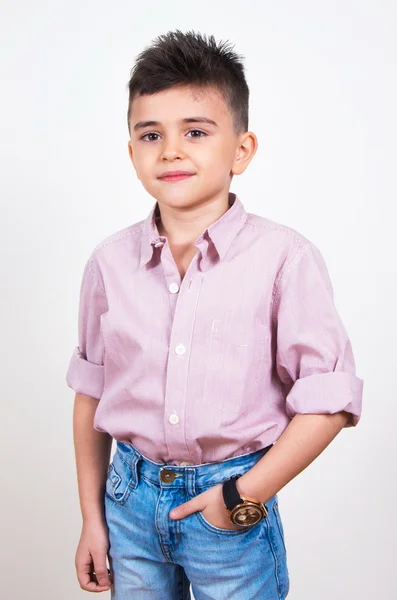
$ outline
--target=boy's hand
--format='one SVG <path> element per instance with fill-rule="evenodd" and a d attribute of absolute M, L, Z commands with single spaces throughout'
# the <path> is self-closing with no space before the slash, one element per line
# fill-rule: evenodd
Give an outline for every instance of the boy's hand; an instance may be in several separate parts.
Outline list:
<path fill-rule="evenodd" d="M 196 496 L 187 502 L 178 506 L 170 511 L 169 516 L 174 519 L 182 519 L 195 512 L 201 511 L 206 520 L 216 527 L 224 529 L 237 530 L 245 529 L 244 527 L 233 524 L 230 520 L 224 504 L 222 492 L 222 484 L 217 484 L 204 492 Z"/>
<path fill-rule="evenodd" d="M 80 539 L 75 558 L 75 565 L 78 579 L 81 589 L 92 592 L 100 592 L 109 590 L 112 583 L 111 574 L 108 574 L 108 570 L 106 562 L 107 555 L 109 548 L 109 541 L 108 528 L 105 522 L 96 520 L 91 522 L 84 522 Z"/>

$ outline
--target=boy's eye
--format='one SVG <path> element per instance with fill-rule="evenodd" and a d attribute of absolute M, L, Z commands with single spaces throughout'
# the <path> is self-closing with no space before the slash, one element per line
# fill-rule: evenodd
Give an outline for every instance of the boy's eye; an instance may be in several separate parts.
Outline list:
<path fill-rule="evenodd" d="M 147 138 L 146 140 L 147 136 L 157 136 L 158 134 L 152 132 L 148 132 L 150 133 L 147 133 L 140 138 L 141 139 L 145 141 L 152 141 L 148 139 Z"/>
<path fill-rule="evenodd" d="M 204 132 L 200 130 L 191 130 L 187 133 L 194 133 L 192 132 L 196 133 L 203 134 L 198 136 L 194 135 L 193 137 L 200 137 L 208 135 Z"/>
<path fill-rule="evenodd" d="M 149 140 L 148 136 L 156 136 L 160 135 L 154 132 L 149 132 L 145 134 L 139 139 L 150 142 L 151 141 L 155 141 L 157 140 L 152 138 L 150 139 Z M 206 133 L 200 130 L 191 130 L 187 133 L 189 134 L 191 133 L 198 134 L 200 135 L 194 135 L 191 137 L 196 138 L 200 138 L 207 135 Z"/>

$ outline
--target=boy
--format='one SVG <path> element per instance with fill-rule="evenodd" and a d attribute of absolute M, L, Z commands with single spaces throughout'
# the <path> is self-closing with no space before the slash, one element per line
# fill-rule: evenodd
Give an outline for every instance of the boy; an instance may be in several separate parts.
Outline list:
<path fill-rule="evenodd" d="M 284 600 L 289 590 L 286 550 L 277 492 L 309 465 L 344 427 L 356 426 L 360 418 L 363 381 L 356 376 L 351 344 L 334 305 L 332 285 L 320 250 L 295 230 L 246 211 L 240 199 L 229 190 L 233 176 L 244 172 L 257 150 L 257 137 L 248 130 L 248 88 L 240 58 L 225 45 L 195 33 L 175 31 L 160 37 L 139 55 L 129 83 L 129 154 L 139 180 L 156 202 L 147 218 L 112 235 L 96 247 L 86 263 L 81 286 L 78 347 L 73 351 L 66 383 L 75 391 L 74 435 L 83 528 L 75 559 L 79 586 L 88 591 L 111 590 L 112 599 L 190 599 L 190 583 L 196 600 Z M 109 466 L 112 437 L 117 440 L 117 449 Z"/>

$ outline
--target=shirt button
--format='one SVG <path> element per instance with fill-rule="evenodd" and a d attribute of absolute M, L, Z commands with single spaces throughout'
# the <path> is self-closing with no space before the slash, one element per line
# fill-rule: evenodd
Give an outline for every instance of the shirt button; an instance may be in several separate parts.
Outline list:
<path fill-rule="evenodd" d="M 181 461 L 179 466 L 190 466 L 192 463 L 185 461 Z"/>
<path fill-rule="evenodd" d="M 186 349 L 184 345 L 182 344 L 178 344 L 175 348 L 176 355 L 177 354 L 181 356 L 186 352 Z"/>
<path fill-rule="evenodd" d="M 171 283 L 168 288 L 170 292 L 174 294 L 178 292 L 179 290 L 179 285 L 176 283 Z"/>
<path fill-rule="evenodd" d="M 154 244 L 154 245 L 156 248 L 159 247 L 163 246 L 164 242 L 163 241 L 159 241 Z"/>
<path fill-rule="evenodd" d="M 172 424 L 177 424 L 179 422 L 179 418 L 177 414 L 175 413 L 174 413 L 169 416 L 169 422 Z"/>

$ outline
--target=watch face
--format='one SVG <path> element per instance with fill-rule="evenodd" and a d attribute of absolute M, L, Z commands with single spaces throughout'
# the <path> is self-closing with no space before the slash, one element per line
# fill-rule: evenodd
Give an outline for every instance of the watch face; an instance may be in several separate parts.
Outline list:
<path fill-rule="evenodd" d="M 254 504 L 247 504 L 242 506 L 241 505 L 234 508 L 231 513 L 230 517 L 233 523 L 237 525 L 244 526 L 249 526 L 253 525 L 257 523 L 265 516 L 265 512 L 258 506 Z"/>

